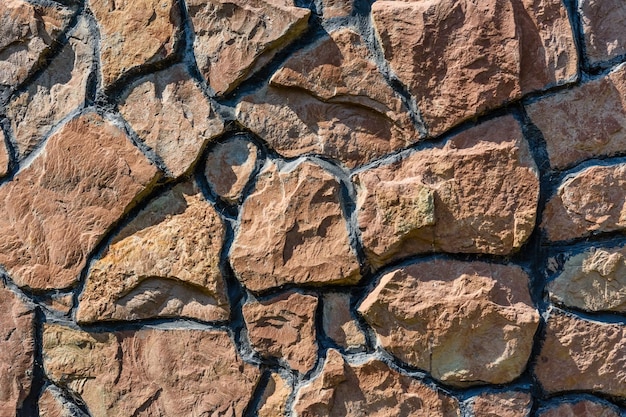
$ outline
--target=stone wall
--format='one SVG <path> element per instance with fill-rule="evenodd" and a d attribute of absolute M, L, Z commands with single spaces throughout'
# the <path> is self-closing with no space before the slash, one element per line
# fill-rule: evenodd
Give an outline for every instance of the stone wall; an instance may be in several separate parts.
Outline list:
<path fill-rule="evenodd" d="M 626 3 L 622 0 L 435 0 L 400 1 L 332 0 L 125 0 L 3 0 L 0 11 L 0 416 L 287 416 L 625 417 L 626 407 L 626 63 Z"/>

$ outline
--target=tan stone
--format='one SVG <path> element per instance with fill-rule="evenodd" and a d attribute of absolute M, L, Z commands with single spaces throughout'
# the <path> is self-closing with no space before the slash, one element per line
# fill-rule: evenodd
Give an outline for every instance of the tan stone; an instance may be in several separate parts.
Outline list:
<path fill-rule="evenodd" d="M 294 292 L 289 292 L 266 301 L 254 301 L 244 304 L 242 308 L 250 342 L 253 348 L 266 358 L 274 358 L 287 363 L 291 368 L 304 374 L 313 368 L 317 360 L 317 353 L 318 349 L 316 340 L 315 315 L 318 301 L 316 297 Z"/>
<path fill-rule="evenodd" d="M 45 135 L 64 118 L 84 105 L 87 91 L 87 80 L 94 66 L 94 57 L 93 38 L 86 19 L 82 18 L 70 34 L 68 43 L 51 62 L 44 72 L 39 75 L 27 89 L 15 97 L 8 105 L 7 112 L 16 140 L 18 156 L 21 160 L 32 152 L 43 140 Z"/>
<path fill-rule="evenodd" d="M 552 168 L 563 169 L 589 158 L 614 155 L 626 151 L 626 66 L 622 65 L 607 75 L 572 89 L 545 98 L 526 107 L 527 111 L 533 122 L 543 134 Z"/>
<path fill-rule="evenodd" d="M 56 386 L 48 385 L 39 397 L 38 408 L 39 406 L 39 417 L 88 417 L 79 407 L 69 401 L 63 393 Z"/>
<path fill-rule="evenodd" d="M 58 294 L 54 294 L 48 297 L 41 299 L 41 303 L 49 310 L 57 312 L 63 315 L 69 315 L 74 305 L 73 297 L 73 293 L 62 293 Z"/>
<path fill-rule="evenodd" d="M 323 298 L 323 327 L 325 334 L 340 346 L 346 349 L 363 349 L 366 342 L 365 336 L 352 314 L 350 310 L 350 298 L 348 294 L 334 293 L 326 293 Z"/>
<path fill-rule="evenodd" d="M 353 284 L 360 279 L 359 265 L 355 253 L 350 245 L 346 222 L 339 203 L 340 189 L 338 181 L 320 167 L 307 161 L 285 165 L 282 169 L 270 162 L 259 175 L 254 192 L 244 201 L 240 216 L 240 224 L 230 251 L 230 261 L 237 278 L 251 291 L 260 291 L 290 283 L 299 284 Z"/>
<path fill-rule="evenodd" d="M 472 399 L 472 403 L 473 417 L 529 417 L 531 411 L 532 399 L 529 393 L 514 391 L 506 392 L 489 392 L 478 395 Z"/>
<path fill-rule="evenodd" d="M 421 135 L 415 128 L 404 105 L 377 69 L 363 40 L 352 30 L 340 29 L 321 39 L 310 47 L 293 55 L 273 76 L 269 87 L 244 98 L 237 108 L 237 116 L 240 122 L 265 140 L 278 152 L 289 157 L 310 153 L 320 154 L 334 158 L 351 167 L 366 163 L 395 150 L 404 148 L 418 141 Z"/>
<path fill-rule="evenodd" d="M 287 401 L 291 393 L 291 388 L 283 378 L 278 374 L 272 373 L 260 401 L 260 406 L 258 412 L 258 417 L 273 417 L 284 416 L 287 408 Z"/>
<path fill-rule="evenodd" d="M 322 11 L 323 17 L 327 19 L 341 17 L 346 17 L 351 15 L 355 9 L 354 6 L 354 0 L 321 0 L 322 7 Z"/>
<path fill-rule="evenodd" d="M 406 363 L 427 371 L 435 378 L 450 385 L 462 387 L 485 383 L 500 384 L 512 381 L 522 373 L 530 356 L 534 337 L 539 321 L 539 314 L 533 306 L 529 293 L 529 279 L 525 272 L 517 266 L 447 260 L 436 260 L 411 264 L 392 271 L 384 275 L 377 286 L 357 308 L 374 330 L 382 347 Z"/>
<path fill-rule="evenodd" d="M 565 6 L 558 0 L 513 0 L 503 3 L 498 0 L 476 2 L 469 0 L 433 0 L 429 1 L 378 1 L 372 5 L 372 15 L 377 34 L 392 69 L 415 97 L 423 119 L 433 136 L 438 135 L 456 124 L 521 97 L 529 92 L 573 81 L 577 78 L 577 53 Z"/>
<path fill-rule="evenodd" d="M 136 149 L 120 129 L 93 112 L 72 119 L 48 140 L 44 149 L 30 165 L 16 175 L 13 181 L 0 188 L 0 211 L 5 214 L 0 218 L 0 262 L 19 286 L 37 289 L 67 288 L 75 283 L 89 255 L 110 227 L 137 199 L 139 194 L 157 178 L 157 169 Z"/>
<path fill-rule="evenodd" d="M 626 35 L 623 29 L 626 24 L 626 5 L 623 1 L 617 0 L 579 0 L 579 10 L 585 42 L 585 51 L 590 63 L 595 64 L 626 54 Z"/>
<path fill-rule="evenodd" d="M 26 303 L 0 282 L 0 311 L 2 311 L 2 320 L 0 320 L 0 416 L 15 416 L 31 389 L 35 357 L 35 332 L 34 325 L 35 317 L 34 308 Z"/>
<path fill-rule="evenodd" d="M 553 309 L 547 321 L 545 337 L 534 370 L 537 379 L 548 393 L 567 391 L 591 391 L 619 397 L 626 397 L 626 326 L 618 324 L 610 324 L 581 319 Z"/>
<path fill-rule="evenodd" d="M 307 385 L 301 388 L 297 395 L 294 408 L 298 417 L 385 417 L 390 416 L 411 417 L 460 417 L 459 405 L 455 399 L 417 380 L 390 369 L 384 362 L 374 359 L 358 365 L 349 365 L 336 350 L 329 348 L 322 372 Z"/>
<path fill-rule="evenodd" d="M 626 185 L 626 163 L 606 166 L 593 166 L 567 177 L 559 187 L 555 195 L 550 198 L 543 213 L 543 217 L 541 226 L 549 241 L 562 241 L 580 238 L 600 233 L 622 230 L 626 227 L 626 212 L 624 192 Z"/>
<path fill-rule="evenodd" d="M 567 402 L 558 404 L 558 405 L 539 412 L 538 417 L 620 417 L 619 411 L 613 407 L 606 404 L 583 399 L 583 400 Z"/>
<path fill-rule="evenodd" d="M 539 192 L 539 184 L 537 170 L 517 122 L 509 115 L 483 123 L 456 135 L 441 146 L 415 152 L 395 162 L 358 173 L 354 178 L 357 188 L 358 221 L 364 246 L 371 263 L 376 266 L 404 256 L 435 251 L 458 253 L 484 253 L 504 255 L 519 249 L 526 241 L 534 230 Z"/>
<path fill-rule="evenodd" d="M 242 361 L 237 354 L 235 347 L 228 333 L 220 330 L 170 330 L 145 328 L 141 330 L 110 333 L 89 333 L 53 324 L 45 324 L 43 335 L 43 356 L 45 373 L 54 383 L 67 388 L 83 400 L 93 417 L 142 415 L 165 416 L 217 415 L 231 416 L 242 415 L 261 373 L 257 368 Z"/>
<path fill-rule="evenodd" d="M 292 0 L 188 0 L 187 5 L 195 34 L 194 49 L 197 63 L 200 71 L 217 94 L 224 94 L 231 91 L 244 80 L 261 68 L 279 51 L 293 41 L 307 29 L 307 24 L 310 13 L 308 9 L 294 7 Z"/>
<path fill-rule="evenodd" d="M 163 161 L 174 177 L 178 177 L 188 171 L 198 158 L 200 152 L 209 141 L 223 132 L 224 125 L 222 120 L 215 112 L 200 88 L 187 72 L 185 65 L 181 64 L 146 76 L 123 98 L 119 108 L 121 113 L 142 141 L 152 149 Z"/>
<path fill-rule="evenodd" d="M 229 319 L 229 308 L 225 285 L 219 267 L 220 252 L 225 234 L 223 223 L 215 210 L 202 196 L 200 191 L 191 183 L 181 183 L 152 200 L 112 241 L 100 259 L 91 266 L 76 315 L 77 322 L 87 322 L 107 320 L 134 320 L 155 317 L 187 317 L 207 321 L 223 321 Z"/>
<path fill-rule="evenodd" d="M 567 306 L 590 311 L 607 311 L 626 312 L 626 247 L 608 249 L 594 248 L 571 257 L 565 262 L 562 272 L 547 287 L 552 301 Z"/>
<path fill-rule="evenodd" d="M 4 177 L 8 174 L 10 160 L 6 146 L 6 141 L 4 132 L 0 129 L 0 179 Z"/>
<path fill-rule="evenodd" d="M 248 183 L 253 172 L 256 166 L 258 149 L 256 145 L 241 136 L 237 136 L 227 141 L 216 145 L 209 153 L 207 157 L 204 173 L 209 184 L 218 195 L 226 201 L 232 204 L 237 203 L 242 196 L 244 188 Z"/>
<path fill-rule="evenodd" d="M 40 58 L 46 53 L 69 24 L 73 12 L 59 4 L 37 5 L 21 0 L 5 0 L 0 3 L 0 85 L 6 85 L 12 87 L 16 86 L 24 81 L 36 66 L 42 63 Z"/>
<path fill-rule="evenodd" d="M 130 70 L 144 65 L 157 63 L 173 55 L 179 36 L 179 27 L 181 23 L 179 4 L 177 0 L 89 0 L 89 5 L 100 27 L 100 52 L 102 79 L 103 87 L 108 87 L 122 75 Z"/>

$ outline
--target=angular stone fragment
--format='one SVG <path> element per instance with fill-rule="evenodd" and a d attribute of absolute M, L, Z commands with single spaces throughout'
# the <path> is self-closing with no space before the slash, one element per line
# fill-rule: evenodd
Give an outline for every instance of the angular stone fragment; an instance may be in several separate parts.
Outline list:
<path fill-rule="evenodd" d="M 529 417 L 531 411 L 532 399 L 529 393 L 513 391 L 501 392 L 484 393 L 477 396 L 472 399 L 472 405 L 473 417 Z"/>
<path fill-rule="evenodd" d="M 68 400 L 64 394 L 55 386 L 50 384 L 42 393 L 39 398 L 38 406 L 39 408 L 39 417 L 88 417 L 80 408 Z"/>
<path fill-rule="evenodd" d="M 262 302 L 255 301 L 244 304 L 242 309 L 251 345 L 256 350 L 264 357 L 269 357 L 284 361 L 293 369 L 304 374 L 313 368 L 317 360 L 317 353 L 318 349 L 316 341 L 315 316 L 318 301 L 316 297 L 294 292 L 290 292 Z"/>
<path fill-rule="evenodd" d="M 120 112 L 140 138 L 147 145 L 161 158 L 174 177 L 178 177 L 187 171 L 198 158 L 200 152 L 209 141 L 222 133 L 224 126 L 222 119 L 215 112 L 202 91 L 191 77 L 182 63 L 173 67 L 145 76 L 121 101 Z"/>
<path fill-rule="evenodd" d="M 585 51 L 588 59 L 591 64 L 596 64 L 626 54 L 626 34 L 623 29 L 626 25 L 626 4 L 620 0 L 579 0 L 579 5 L 578 9 L 580 14 L 585 41 Z"/>
<path fill-rule="evenodd" d="M 146 328 L 141 330 L 110 333 L 89 333 L 53 324 L 46 324 L 43 333 L 43 356 L 45 373 L 54 383 L 67 388 L 83 400 L 93 417 L 143 415 L 166 416 L 216 415 L 230 416 L 242 415 L 260 375 L 259 369 L 241 360 L 228 333 L 220 330 L 171 330 Z"/>
<path fill-rule="evenodd" d="M 130 141 L 120 129 L 93 112 L 73 118 L 49 139 L 43 152 L 11 181 L 0 188 L 0 212 L 5 213 L 0 218 L 0 262 L 19 286 L 35 289 L 65 288 L 74 284 L 85 265 L 87 257 L 110 227 L 135 201 L 140 193 L 156 179 L 157 171 Z"/>
<path fill-rule="evenodd" d="M 533 122 L 543 134 L 552 168 L 563 169 L 589 158 L 614 155 L 626 151 L 626 65 L 622 65 L 607 75 L 572 89 L 561 92 L 534 103 L 526 107 L 528 113 Z"/>
<path fill-rule="evenodd" d="M 620 417 L 619 410 L 612 406 L 600 401 L 593 401 L 582 399 L 582 400 L 559 403 L 558 405 L 542 410 L 538 413 L 538 417 Z"/>
<path fill-rule="evenodd" d="M 567 391 L 591 391 L 626 398 L 626 325 L 602 323 L 582 319 L 554 310 L 548 319 L 545 337 L 534 371 L 536 376 L 543 387 L 548 393 Z"/>
<path fill-rule="evenodd" d="M 9 0 L 0 2 L 0 85 L 13 87 L 23 82 L 36 66 L 42 63 L 40 59 L 56 41 L 69 24 L 73 11 L 56 4 L 38 5 L 21 0 Z"/>
<path fill-rule="evenodd" d="M 583 253 L 570 257 L 566 262 L 560 275 L 547 286 L 551 300 L 560 304 L 589 311 L 605 311 L 626 312 L 626 247 L 609 249 L 593 248 Z"/>
<path fill-rule="evenodd" d="M 539 324 L 539 314 L 533 306 L 529 293 L 529 277 L 517 266 L 446 260 L 435 261 L 416 263 L 395 270 L 384 275 L 377 286 L 360 305 L 358 309 L 375 331 L 382 346 L 402 361 L 427 371 L 435 378 L 450 385 L 462 387 L 478 384 L 503 384 L 511 381 L 520 375 L 526 366 L 533 344 L 533 338 Z"/>
<path fill-rule="evenodd" d="M 434 0 L 409 2 L 401 1 L 378 1 L 372 5 L 372 15 L 377 34 L 392 69 L 415 97 L 423 119 L 428 126 L 430 135 L 436 136 L 462 121 L 519 98 L 529 92 L 573 81 L 577 78 L 577 53 L 566 9 L 560 0 L 513 0 L 505 2 L 490 0 L 477 2 L 470 0 Z"/>
<path fill-rule="evenodd" d="M 74 304 L 73 297 L 73 293 L 58 293 L 41 299 L 41 303 L 48 309 L 59 313 L 63 315 L 69 315 Z"/>
<path fill-rule="evenodd" d="M 350 167 L 363 164 L 388 153 L 408 146 L 418 141 L 421 135 L 415 128 L 403 103 L 379 72 L 363 40 L 352 30 L 340 29 L 321 39 L 309 48 L 294 54 L 272 78 L 269 87 L 244 98 L 237 108 L 237 116 L 241 123 L 263 138 L 276 150 L 285 156 L 292 157 L 307 153 L 321 154 L 337 159 Z"/>
<path fill-rule="evenodd" d="M 7 111 L 16 140 L 18 156 L 21 160 L 32 152 L 42 141 L 47 132 L 64 118 L 84 105 L 87 92 L 87 80 L 94 66 L 94 55 L 93 36 L 90 30 L 86 19 L 81 18 L 75 28 L 70 32 L 68 42 L 58 55 L 52 60 L 50 64 L 33 82 L 27 89 L 18 95 L 9 103 Z"/>
<path fill-rule="evenodd" d="M 278 374 L 272 373 L 269 380 L 262 397 L 260 401 L 260 407 L 258 411 L 258 417 L 271 417 L 284 416 L 287 408 L 287 402 L 291 392 L 291 388 L 283 378 Z"/>
<path fill-rule="evenodd" d="M 281 169 L 274 163 L 268 164 L 258 176 L 255 191 L 244 201 L 240 217 L 240 225 L 231 248 L 230 261 L 237 278 L 251 291 L 260 291 L 290 283 L 315 285 L 326 284 L 353 284 L 360 279 L 359 265 L 355 253 L 351 247 L 346 224 L 339 201 L 340 185 L 336 179 L 317 165 L 305 161 L 286 165 Z"/>
<path fill-rule="evenodd" d="M 231 91 L 240 83 L 266 64 L 276 53 L 294 40 L 307 29 L 307 23 L 310 13 L 308 9 L 294 7 L 292 0 L 188 0 L 187 5 L 195 34 L 194 49 L 197 63 L 200 71 L 217 94 L 224 94 Z"/>
<path fill-rule="evenodd" d="M 89 322 L 107 320 L 134 320 L 155 317 L 187 317 L 207 321 L 221 321 L 229 319 L 229 308 L 225 285 L 219 267 L 220 252 L 225 234 L 223 223 L 215 210 L 202 196 L 199 190 L 191 183 L 181 183 L 152 200 L 112 241 L 100 259 L 91 266 L 76 315 L 77 322 Z"/>
<path fill-rule="evenodd" d="M 205 168 L 205 175 L 209 184 L 221 198 L 232 204 L 236 204 L 241 197 L 244 188 L 248 183 L 253 172 L 256 166 L 258 150 L 257 146 L 243 136 L 237 136 L 227 141 L 219 144 L 214 147 L 207 156 Z"/>
<path fill-rule="evenodd" d="M 550 241 L 562 241 L 585 237 L 596 234 L 622 230 L 626 229 L 626 200 L 624 192 L 626 185 L 626 163 L 606 166 L 593 166 L 567 177 L 559 187 L 557 192 L 548 202 L 544 211 L 541 227 Z"/>
<path fill-rule="evenodd" d="M 325 334 L 340 346 L 346 349 L 359 349 L 364 347 L 366 341 L 365 336 L 352 314 L 350 310 L 350 298 L 348 294 L 334 293 L 326 293 L 323 299 L 323 327 Z"/>
<path fill-rule="evenodd" d="M 309 384 L 300 389 L 296 398 L 294 408 L 298 417 L 359 417 L 363 416 L 376 417 L 401 416 L 430 417 L 461 417 L 459 405 L 455 399 L 417 380 L 390 369 L 384 362 L 374 359 L 359 365 L 349 365 L 336 350 L 329 348 L 322 372 Z"/>
<path fill-rule="evenodd" d="M 325 19 L 350 16 L 354 10 L 354 0 L 322 0 L 322 14 Z"/>
<path fill-rule="evenodd" d="M 10 159 L 9 158 L 8 151 L 6 145 L 6 141 L 4 132 L 0 129 L 0 179 L 6 176 L 8 172 Z"/>
<path fill-rule="evenodd" d="M 413 254 L 437 251 L 457 253 L 484 253 L 504 255 L 519 249 L 529 237 L 534 229 L 539 191 L 539 184 L 537 170 L 517 122 L 509 115 L 484 123 L 455 135 L 443 146 L 418 151 L 390 164 L 373 168 L 356 174 L 358 220 L 365 249 L 373 265 L 379 266 L 391 260 Z"/>
<path fill-rule="evenodd" d="M 109 86 L 122 75 L 130 70 L 145 64 L 157 63 L 173 55 L 179 36 L 179 27 L 181 23 L 179 4 L 178 0 L 89 0 L 89 6 L 98 22 L 100 29 L 100 52 L 102 79 L 105 88 Z"/>

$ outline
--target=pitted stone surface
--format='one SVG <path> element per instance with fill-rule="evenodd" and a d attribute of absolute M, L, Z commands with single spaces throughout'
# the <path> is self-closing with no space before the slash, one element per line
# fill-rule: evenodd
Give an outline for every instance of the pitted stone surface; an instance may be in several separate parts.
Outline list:
<path fill-rule="evenodd" d="M 525 392 L 511 391 L 507 392 L 498 392 L 484 393 L 477 396 L 472 399 L 472 405 L 473 417 L 529 417 L 531 414 L 532 399 L 530 394 Z"/>
<path fill-rule="evenodd" d="M 617 0 L 579 0 L 579 11 L 584 32 L 585 46 L 585 51 L 591 64 L 597 64 L 611 59 L 621 55 L 626 54 L 626 34 L 623 29 L 626 24 L 626 5 L 623 1 Z"/>
<path fill-rule="evenodd" d="M 565 402 L 539 412 L 538 417 L 620 417 L 620 413 L 613 407 L 605 403 L 582 399 L 584 400 Z"/>
<path fill-rule="evenodd" d="M 350 309 L 350 299 L 349 295 L 340 293 L 326 293 L 323 298 L 323 319 L 322 323 L 325 334 L 339 346 L 349 350 L 358 350 L 363 349 L 366 341 L 364 335 Z"/>

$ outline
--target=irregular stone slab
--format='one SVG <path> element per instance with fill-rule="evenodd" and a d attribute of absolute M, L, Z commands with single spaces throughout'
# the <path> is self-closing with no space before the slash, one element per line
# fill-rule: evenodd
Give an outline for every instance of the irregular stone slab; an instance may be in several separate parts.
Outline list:
<path fill-rule="evenodd" d="M 255 301 L 244 304 L 242 308 L 244 320 L 246 324 L 251 345 L 256 350 L 265 358 L 271 357 L 285 362 L 293 369 L 305 374 L 315 366 L 318 348 L 316 342 L 315 315 L 318 301 L 316 297 L 294 292 L 290 292 L 261 302 Z"/>
<path fill-rule="evenodd" d="M 489 392 L 478 395 L 472 399 L 472 403 L 473 417 L 529 417 L 531 411 L 532 399 L 529 393 L 513 391 L 507 392 Z"/>
<path fill-rule="evenodd" d="M 50 48 L 67 27 L 74 11 L 57 4 L 43 5 L 37 5 L 21 0 L 10 0 L 1 2 L 0 7 L 0 85 L 13 87 L 22 83 L 37 65 L 41 63 L 40 59 Z"/>
<path fill-rule="evenodd" d="M 469 0 L 434 0 L 429 2 L 378 1 L 372 5 L 372 15 L 376 31 L 390 66 L 416 99 L 423 119 L 431 135 L 436 136 L 462 121 L 517 99 L 530 92 L 573 81 L 577 79 L 577 54 L 566 10 L 560 0 L 513 0 L 504 4 L 497 0 L 476 2 Z"/>
<path fill-rule="evenodd" d="M 312 46 L 293 55 L 273 76 L 269 87 L 244 98 L 237 108 L 237 116 L 240 122 L 268 142 L 276 150 L 289 158 L 308 153 L 321 154 L 338 160 L 350 167 L 366 163 L 395 150 L 404 148 L 418 141 L 421 137 L 409 117 L 408 110 L 377 69 L 363 40 L 352 30 L 340 29 L 319 40 Z"/>
<path fill-rule="evenodd" d="M 581 85 L 581 86 L 547 97 L 526 107 L 528 113 L 533 122 L 543 133 L 551 167 L 557 169 L 565 169 L 589 158 L 615 155 L 626 151 L 626 65 L 622 65 L 608 75 Z"/>
<path fill-rule="evenodd" d="M 298 417 L 353 417 L 368 416 L 372 417 L 405 416 L 425 417 L 429 416 L 452 417 L 460 417 L 459 405 L 455 399 L 417 380 L 390 369 L 384 362 L 374 359 L 359 365 L 349 365 L 336 350 L 329 348 L 322 372 L 309 384 L 300 389 L 296 398 L 294 408 Z"/>
<path fill-rule="evenodd" d="M 534 373 L 545 390 L 549 393 L 568 391 L 591 391 L 619 397 L 626 397 L 626 372 L 624 372 L 626 361 L 626 326 L 618 324 L 609 324 L 586 320 L 554 310 L 547 321 L 545 338 L 535 366 Z"/>
<path fill-rule="evenodd" d="M 269 417 L 284 416 L 287 408 L 287 402 L 291 392 L 291 388 L 283 378 L 278 374 L 272 373 L 269 380 L 262 397 L 260 401 L 260 407 L 258 411 L 258 417 Z"/>
<path fill-rule="evenodd" d="M 88 417 L 80 408 L 68 400 L 58 387 L 50 384 L 42 393 L 39 398 L 38 407 L 39 405 L 39 417 Z"/>
<path fill-rule="evenodd" d="M 73 307 L 74 303 L 73 298 L 73 293 L 57 293 L 40 299 L 40 303 L 42 304 L 49 310 L 57 312 L 63 315 L 69 316 Z"/>
<path fill-rule="evenodd" d="M 591 64 L 596 64 L 626 54 L 626 35 L 623 29 L 626 24 L 626 5 L 623 1 L 617 0 L 579 0 L 578 4 L 578 8 L 584 33 L 585 45 L 585 51 L 588 59 Z"/>
<path fill-rule="evenodd" d="M 608 249 L 594 248 L 571 257 L 566 261 L 562 271 L 547 287 L 552 301 L 566 306 L 573 307 L 589 311 L 605 311 L 626 312 L 626 247 Z"/>
<path fill-rule="evenodd" d="M 89 0 L 89 6 L 98 22 L 100 29 L 100 52 L 102 79 L 103 86 L 107 88 L 122 75 L 130 70 L 145 64 L 157 63 L 173 55 L 180 35 L 179 30 L 181 19 L 178 1 L 174 0 Z"/>
<path fill-rule="evenodd" d="M 325 19 L 350 16 L 354 10 L 354 0 L 321 0 L 322 8 L 322 14 Z"/>
<path fill-rule="evenodd" d="M 526 241 L 534 230 L 539 192 L 539 184 L 537 170 L 517 122 L 509 115 L 483 123 L 460 133 L 449 140 L 445 145 L 415 152 L 395 162 L 358 173 L 354 178 L 357 188 L 358 221 L 364 247 L 373 266 L 380 266 L 394 259 L 413 254 L 437 251 L 457 253 L 483 253 L 505 255 L 519 249 Z"/>
<path fill-rule="evenodd" d="M 538 417 L 620 417 L 619 410 L 612 406 L 602 402 L 583 399 L 583 400 L 561 403 L 553 407 L 538 411 Z"/>
<path fill-rule="evenodd" d="M 141 330 L 110 333 L 89 333 L 53 324 L 45 324 L 43 335 L 43 355 L 45 372 L 53 382 L 72 391 L 83 400 L 93 417 L 108 416 L 155 415 L 170 416 L 211 415 L 242 415 L 260 375 L 259 369 L 242 361 L 228 333 L 220 330 L 169 330 L 145 328 Z"/>
<path fill-rule="evenodd" d="M 139 194 L 157 178 L 157 171 L 130 141 L 121 130 L 95 113 L 89 113 L 74 118 L 48 139 L 44 151 L 9 183 L 0 188 L 0 211 L 4 213 L 0 220 L 0 262 L 19 286 L 42 290 L 67 288 L 75 283 L 90 253 L 107 231 L 137 199 Z"/>
<path fill-rule="evenodd" d="M 530 300 L 528 275 L 518 266 L 436 259 L 435 261 L 415 263 L 392 271 L 384 275 L 377 286 L 357 308 L 377 334 L 380 344 L 397 358 L 413 366 L 426 370 L 435 378 L 450 385 L 463 387 L 480 384 L 502 384 L 512 381 L 524 371 L 530 355 L 540 316 Z"/>
<path fill-rule="evenodd" d="M 231 91 L 240 83 L 269 62 L 276 53 L 294 40 L 306 30 L 310 11 L 304 8 L 294 7 L 292 0 L 188 0 L 187 5 L 195 34 L 194 49 L 198 68 L 215 92 L 221 95 Z"/>
<path fill-rule="evenodd" d="M 223 199 L 231 204 L 235 204 L 241 199 L 244 188 L 248 183 L 252 174 L 255 169 L 259 150 L 255 144 L 241 136 L 237 136 L 227 141 L 216 145 L 209 153 L 206 160 L 205 169 L 204 173 L 207 180 L 212 189 Z"/>
<path fill-rule="evenodd" d="M 34 327 L 35 317 L 34 308 L 23 301 L 13 292 L 6 288 L 0 281 L 0 311 L 2 311 L 2 320 L 0 320 L 0 415 L 5 416 L 16 415 L 31 389 L 35 357 L 35 331 Z"/>
<path fill-rule="evenodd" d="M 606 166 L 593 166 L 567 177 L 559 187 L 555 195 L 550 198 L 543 213 L 541 227 L 549 241 L 562 241 L 585 237 L 601 233 L 622 230 L 626 227 L 626 211 L 624 193 L 626 185 L 626 163 Z"/>
<path fill-rule="evenodd" d="M 68 43 L 51 62 L 44 72 L 39 75 L 27 89 L 18 95 L 9 103 L 7 111 L 16 140 L 18 156 L 21 160 L 29 155 L 43 140 L 47 132 L 64 118 L 84 105 L 87 92 L 87 81 L 95 63 L 93 40 L 93 35 L 90 30 L 86 19 L 81 18 L 75 28 L 70 32 Z"/>
<path fill-rule="evenodd" d="M 187 317 L 207 321 L 223 321 L 229 319 L 229 305 L 224 281 L 219 268 L 220 251 L 225 237 L 225 228 L 217 212 L 202 196 L 200 191 L 190 182 L 179 184 L 155 198 L 114 238 L 100 259 L 91 266 L 76 315 L 77 322 L 88 322 L 108 320 L 133 320 L 157 317 Z"/>
<path fill-rule="evenodd" d="M 202 91 L 188 73 L 184 65 L 180 64 L 144 77 L 128 93 L 122 100 L 119 107 L 121 113 L 142 141 L 152 149 L 163 161 L 174 177 L 178 177 L 187 171 L 199 157 L 199 153 L 209 141 L 223 132 L 224 124 L 220 116 L 216 114 Z"/>
<path fill-rule="evenodd" d="M 240 225 L 231 248 L 230 261 L 237 278 L 251 291 L 260 291 L 290 283 L 314 285 L 329 284 L 354 284 L 360 279 L 359 265 L 355 254 L 350 245 L 346 222 L 339 203 L 340 185 L 334 177 L 315 164 L 306 161 L 295 164 L 288 164 L 281 169 L 273 163 L 268 164 L 258 176 L 255 190 L 243 204 L 240 216 Z"/>
<path fill-rule="evenodd" d="M 0 129 L 0 179 L 4 177 L 8 174 L 10 160 L 8 152 L 6 145 L 6 141 L 4 132 Z"/>
<path fill-rule="evenodd" d="M 344 349 L 353 350 L 363 349 L 366 342 L 365 336 L 352 314 L 350 310 L 350 298 L 348 294 L 334 293 L 326 293 L 323 298 L 323 321 L 322 323 L 325 334 Z"/>

